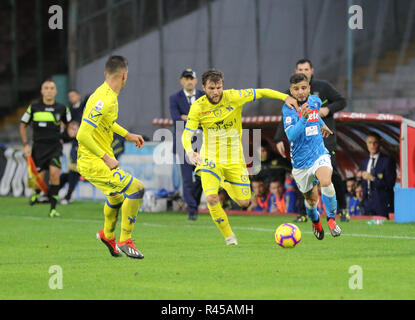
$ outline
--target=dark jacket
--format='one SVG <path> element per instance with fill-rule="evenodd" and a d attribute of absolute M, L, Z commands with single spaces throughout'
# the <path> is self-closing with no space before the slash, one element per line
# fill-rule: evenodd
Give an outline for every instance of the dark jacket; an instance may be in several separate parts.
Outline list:
<path fill-rule="evenodd" d="M 362 179 L 363 195 L 363 206 L 366 214 L 373 215 L 378 215 L 387 217 L 389 213 L 394 213 L 394 190 L 393 190 L 396 180 L 396 163 L 394 159 L 386 155 L 380 154 L 372 173 L 375 179 L 374 181 L 370 182 L 370 197 L 368 197 L 368 184 L 367 180 Z M 368 157 L 362 161 L 361 168 L 362 171 L 367 171 L 367 166 L 370 158 Z"/>
<path fill-rule="evenodd" d="M 72 105 L 70 108 L 72 119 L 72 121 L 77 121 L 75 122 L 81 123 L 84 109 L 88 100 L 91 95 L 92 94 L 87 94 L 83 100 L 81 100 L 80 105 L 76 108 Z"/>
<path fill-rule="evenodd" d="M 328 82 L 324 80 L 320 80 L 312 78 L 310 83 L 311 87 L 310 94 L 319 96 L 322 101 L 322 107 L 328 107 L 330 110 L 329 114 L 326 117 L 322 118 L 326 125 L 332 130 L 334 134 L 324 139 L 324 143 L 326 147 L 329 151 L 336 151 L 336 146 L 337 144 L 336 139 L 335 128 L 334 113 L 338 112 L 342 110 L 346 107 L 346 99 Z M 285 140 L 285 134 L 283 126 L 281 122 L 278 126 L 275 141 L 278 142 Z M 290 94 L 289 90 L 285 93 Z"/>
<path fill-rule="evenodd" d="M 173 137 L 173 153 L 176 153 L 176 121 L 182 121 L 181 115 L 188 115 L 190 108 L 189 103 L 183 89 L 170 96 L 169 100 L 170 102 L 170 111 L 174 126 Z M 205 92 L 201 90 L 196 90 L 196 100 L 205 94 Z M 178 133 L 179 137 L 177 137 L 178 141 L 182 141 L 181 140 L 181 136 L 184 130 L 180 130 Z M 179 144 L 179 148 L 183 148 L 181 142 Z"/>

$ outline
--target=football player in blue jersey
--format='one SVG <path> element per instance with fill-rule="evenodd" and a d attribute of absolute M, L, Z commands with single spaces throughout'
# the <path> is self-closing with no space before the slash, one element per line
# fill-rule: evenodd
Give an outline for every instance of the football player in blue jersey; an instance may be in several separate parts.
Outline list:
<path fill-rule="evenodd" d="M 318 198 L 317 184 L 321 185 L 322 199 L 327 212 L 327 221 L 331 234 L 335 237 L 340 236 L 341 230 L 335 220 L 335 215 L 337 211 L 337 203 L 335 190 L 332 181 L 332 167 L 328 150 L 324 147 L 323 137 L 326 137 L 333 133 L 319 116 L 319 112 L 322 102 L 319 97 L 310 94 L 310 86 L 309 81 L 306 75 L 300 73 L 290 77 L 290 93 L 297 101 L 299 106 L 299 110 L 291 109 L 285 104 L 282 109 L 283 122 L 285 132 L 290 144 L 290 154 L 293 168 L 292 173 L 300 191 L 304 194 L 306 211 L 312 221 L 313 231 L 317 239 L 322 240 L 324 237 L 324 230 L 321 224 L 320 216 L 317 210 Z"/>

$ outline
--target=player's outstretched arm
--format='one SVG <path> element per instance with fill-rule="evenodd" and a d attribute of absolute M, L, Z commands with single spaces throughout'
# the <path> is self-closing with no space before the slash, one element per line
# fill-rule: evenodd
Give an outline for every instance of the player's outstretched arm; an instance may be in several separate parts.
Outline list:
<path fill-rule="evenodd" d="M 142 149 L 144 145 L 144 140 L 142 136 L 140 135 L 135 134 L 131 133 L 127 133 L 126 137 L 125 135 L 126 140 L 131 142 L 135 143 L 136 147 L 139 147 L 137 148 Z"/>
<path fill-rule="evenodd" d="M 284 101 L 287 106 L 288 106 L 292 109 L 298 109 L 298 105 L 297 100 L 288 95 L 275 90 L 269 89 L 256 89 L 256 97 L 257 99 L 264 98 L 275 99 Z"/>
<path fill-rule="evenodd" d="M 112 127 L 112 131 L 120 136 L 125 138 L 128 141 L 135 143 L 136 147 L 140 148 L 141 150 L 144 145 L 144 140 L 142 136 L 140 135 L 134 134 L 129 132 L 124 128 L 115 122 L 114 123 Z"/>

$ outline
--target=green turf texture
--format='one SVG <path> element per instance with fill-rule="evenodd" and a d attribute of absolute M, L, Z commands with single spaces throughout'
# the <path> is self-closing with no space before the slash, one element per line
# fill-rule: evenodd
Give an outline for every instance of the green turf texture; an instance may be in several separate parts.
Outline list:
<path fill-rule="evenodd" d="M 134 260 L 126 257 L 118 258 L 111 257 L 106 247 L 95 238 L 95 233 L 103 227 L 103 202 L 80 202 L 58 207 L 63 217 L 56 219 L 48 218 L 49 205 L 41 204 L 30 207 L 26 198 L 0 197 L 1 208 L 0 219 L 1 228 L 0 247 L 0 299 L 86 299 L 190 300 L 225 299 L 232 300 L 321 299 L 415 299 L 415 224 L 398 224 L 389 221 L 382 225 L 369 226 L 363 221 L 339 222 L 343 230 L 342 236 L 336 239 L 331 236 L 325 221 L 326 238 L 320 242 L 312 235 L 310 222 L 297 224 L 302 232 L 302 242 L 295 249 L 284 249 L 277 246 L 274 240 L 274 231 L 281 223 L 292 222 L 293 217 L 257 216 L 229 216 L 230 222 L 239 242 L 238 246 L 226 246 L 223 238 L 208 214 L 200 214 L 198 221 L 188 221 L 185 213 L 139 213 L 133 234 L 136 245 L 145 255 L 144 260 Z M 49 268 L 55 265 L 62 267 L 63 288 L 52 290 L 49 286 L 49 280 L 54 274 L 49 274 Z M 356 273 L 349 273 L 349 268 L 356 265 L 362 268 L 362 289 L 351 289 L 348 282 Z M 118 223 L 116 233 L 118 237 L 120 228 Z"/>

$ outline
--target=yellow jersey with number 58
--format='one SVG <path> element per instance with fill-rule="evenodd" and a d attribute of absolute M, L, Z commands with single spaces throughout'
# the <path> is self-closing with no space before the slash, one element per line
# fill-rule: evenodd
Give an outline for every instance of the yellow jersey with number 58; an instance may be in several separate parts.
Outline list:
<path fill-rule="evenodd" d="M 190 109 L 183 138 L 183 143 L 187 153 L 190 149 L 192 144 L 185 143 L 187 136 L 191 135 L 201 126 L 203 130 L 203 143 L 200 152 L 201 159 L 208 159 L 219 164 L 238 164 L 245 163 L 241 139 L 242 139 L 242 107 L 249 102 L 255 101 L 256 97 L 256 89 L 245 89 L 239 90 L 231 89 L 223 91 L 223 96 L 219 103 L 215 104 L 211 104 L 205 95 L 201 97 L 193 103 Z"/>

